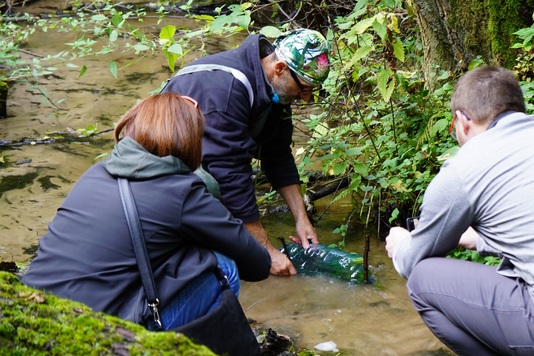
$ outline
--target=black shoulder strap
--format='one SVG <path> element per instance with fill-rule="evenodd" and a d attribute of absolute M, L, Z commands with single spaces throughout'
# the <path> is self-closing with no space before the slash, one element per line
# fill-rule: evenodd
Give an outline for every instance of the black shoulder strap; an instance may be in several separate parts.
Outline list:
<path fill-rule="evenodd" d="M 119 189 L 122 203 L 129 229 L 141 277 L 141 279 L 146 295 L 147 303 L 152 312 L 154 319 L 154 325 L 156 330 L 162 330 L 162 324 L 160 319 L 158 307 L 159 303 L 154 278 L 147 251 L 144 238 L 133 195 L 131 191 L 130 185 L 128 180 L 123 178 L 118 178 Z"/>

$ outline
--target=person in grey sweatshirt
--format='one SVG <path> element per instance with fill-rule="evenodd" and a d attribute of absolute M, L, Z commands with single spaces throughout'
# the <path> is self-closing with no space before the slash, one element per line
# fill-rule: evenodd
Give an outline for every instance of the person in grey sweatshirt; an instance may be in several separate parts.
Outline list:
<path fill-rule="evenodd" d="M 484 66 L 468 72 L 458 82 L 451 101 L 453 117 L 451 132 L 461 146 L 457 154 L 446 162 L 426 190 L 421 208 L 419 225 L 411 232 L 399 227 L 392 228 L 386 240 L 386 248 L 398 273 L 407 279 L 408 292 L 413 304 L 425 323 L 439 339 L 456 353 L 462 355 L 534 355 L 534 116 L 525 115 L 525 102 L 518 82 L 511 71 L 500 67 Z M 494 255 L 503 259 L 498 267 L 443 257 L 457 245 L 476 250 L 482 255 Z"/>
<path fill-rule="evenodd" d="M 21 281 L 27 285 L 51 292 L 61 297 L 85 303 L 96 311 L 102 311 L 135 322 L 147 325 L 152 315 L 145 301 L 145 295 L 126 219 L 119 194 L 117 177 L 128 178 L 134 196 L 160 301 L 161 319 L 165 330 L 180 326 L 207 313 L 219 303 L 222 289 L 213 271 L 218 264 L 229 278 L 233 292 L 239 293 L 239 280 L 258 281 L 268 278 L 271 260 L 267 251 L 207 188 L 205 182 L 194 172 L 201 164 L 201 143 L 204 126 L 204 117 L 196 102 L 188 97 L 167 93 L 146 98 L 127 112 L 115 129 L 116 146 L 107 158 L 89 168 L 77 182 L 57 212 L 46 233 L 40 240 L 37 254 Z"/>

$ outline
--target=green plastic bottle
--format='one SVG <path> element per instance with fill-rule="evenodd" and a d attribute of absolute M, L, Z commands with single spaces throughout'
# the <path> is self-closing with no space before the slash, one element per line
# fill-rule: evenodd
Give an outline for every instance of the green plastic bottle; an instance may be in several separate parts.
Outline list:
<path fill-rule="evenodd" d="M 300 272 L 306 274 L 318 274 L 322 273 L 355 283 L 364 283 L 364 273 L 363 256 L 356 253 L 349 253 L 337 248 L 327 246 L 323 244 L 312 244 L 305 250 L 301 245 L 293 243 L 286 243 L 287 253 L 296 269 Z M 368 273 L 369 283 L 373 281 Z M 284 252 L 284 247 L 281 251 Z"/>

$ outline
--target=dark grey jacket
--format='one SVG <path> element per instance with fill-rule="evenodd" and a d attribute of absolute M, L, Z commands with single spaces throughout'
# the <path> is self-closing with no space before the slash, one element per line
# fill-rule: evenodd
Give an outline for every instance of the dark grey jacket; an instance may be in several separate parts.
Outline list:
<path fill-rule="evenodd" d="M 272 51 L 272 46 L 263 35 L 251 35 L 238 48 L 201 58 L 190 64 L 219 64 L 237 69 L 247 76 L 254 93 L 254 102 L 251 109 L 247 90 L 244 85 L 231 74 L 224 71 L 202 71 L 173 77 L 162 92 L 176 92 L 196 99 L 206 118 L 206 127 L 203 143 L 203 167 L 218 181 L 224 204 L 234 216 L 245 222 L 251 222 L 259 219 L 259 211 L 256 203 L 251 164 L 253 158 L 260 159 L 262 168 L 272 186 L 276 189 L 301 182 L 292 154 L 291 147 L 293 129 L 290 106 L 273 103 L 271 99 L 274 92 L 265 75 L 261 62 L 260 47 L 266 48 L 266 52 Z M 262 115 L 268 115 L 267 120 L 261 120 Z M 258 122 L 265 122 L 264 126 Z M 260 131 L 257 125 L 262 126 Z"/>
<path fill-rule="evenodd" d="M 38 253 L 21 281 L 27 285 L 49 291 L 59 296 L 83 302 L 97 311 L 103 311 L 138 323 L 151 316 L 147 310 L 134 252 L 120 198 L 116 176 L 125 177 L 130 181 L 140 218 L 161 301 L 163 308 L 191 280 L 216 265 L 216 258 L 212 251 L 218 251 L 236 261 L 241 279 L 255 281 L 268 278 L 270 266 L 270 258 L 267 252 L 244 228 L 241 222 L 233 218 L 226 208 L 208 192 L 202 180 L 177 158 L 172 156 L 160 158 L 147 152 L 134 140 L 126 138 L 121 140 L 106 160 L 93 166 L 81 177 L 67 197 L 49 226 L 48 232 L 40 239 Z"/>

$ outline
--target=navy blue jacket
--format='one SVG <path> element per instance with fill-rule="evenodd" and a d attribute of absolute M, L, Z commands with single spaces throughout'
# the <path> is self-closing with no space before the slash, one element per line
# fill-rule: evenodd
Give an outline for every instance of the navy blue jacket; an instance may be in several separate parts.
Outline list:
<path fill-rule="evenodd" d="M 251 222 L 259 219 L 259 211 L 256 202 L 251 163 L 253 158 L 261 160 L 261 167 L 274 189 L 286 186 L 301 183 L 291 150 L 293 127 L 291 117 L 291 110 L 289 105 L 274 104 L 271 99 L 274 93 L 261 65 L 260 45 L 272 50 L 272 46 L 263 35 L 251 35 L 237 48 L 201 58 L 190 64 L 216 64 L 235 68 L 245 74 L 251 84 L 254 94 L 254 102 L 251 109 L 248 93 L 244 85 L 230 73 L 223 71 L 202 71 L 173 77 L 162 92 L 176 92 L 196 99 L 206 118 L 206 129 L 203 141 L 203 166 L 219 183 L 223 202 L 235 217 L 245 222 Z M 260 117 L 265 113 L 269 115 L 258 135 L 251 136 Z"/>
<path fill-rule="evenodd" d="M 141 222 L 162 308 L 175 297 L 184 286 L 199 275 L 215 267 L 218 261 L 212 251 L 220 252 L 236 262 L 240 278 L 251 282 L 268 278 L 271 261 L 266 249 L 246 230 L 241 222 L 233 218 L 227 209 L 208 192 L 202 180 L 174 156 L 158 157 L 150 154 L 131 138 L 122 139 L 104 162 L 95 164 L 81 177 L 58 210 L 45 235 L 39 240 L 38 254 L 21 280 L 27 285 L 49 291 L 61 297 L 71 299 L 87 304 L 96 311 L 103 311 L 138 323 L 151 316 L 147 308 L 136 259 L 121 201 L 116 176 L 129 179 Z"/>

